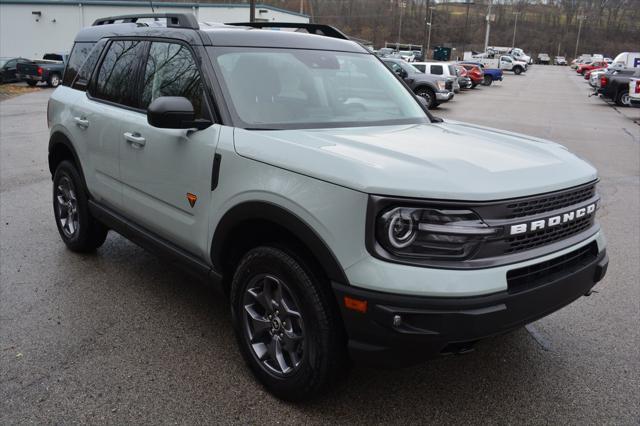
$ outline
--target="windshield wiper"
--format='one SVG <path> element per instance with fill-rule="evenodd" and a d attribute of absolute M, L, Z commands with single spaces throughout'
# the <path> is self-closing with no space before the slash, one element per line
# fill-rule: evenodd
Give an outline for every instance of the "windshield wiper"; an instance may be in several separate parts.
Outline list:
<path fill-rule="evenodd" d="M 251 127 L 246 127 L 243 129 L 253 131 L 270 131 L 283 130 L 285 129 L 275 128 L 269 128 Z"/>

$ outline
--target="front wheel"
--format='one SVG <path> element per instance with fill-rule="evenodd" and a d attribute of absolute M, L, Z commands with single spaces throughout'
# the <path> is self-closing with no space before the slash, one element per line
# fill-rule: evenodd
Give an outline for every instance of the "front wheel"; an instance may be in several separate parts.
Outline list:
<path fill-rule="evenodd" d="M 435 108 L 436 104 L 436 97 L 434 91 L 427 87 L 421 87 L 417 89 L 416 90 L 415 94 L 422 97 L 425 99 L 427 106 L 428 109 L 432 109 Z"/>
<path fill-rule="evenodd" d="M 231 302 L 233 322 L 238 343 L 244 359 L 256 377 L 271 393 L 280 398 L 291 401 L 307 399 L 324 390 L 342 375 L 347 364 L 346 345 L 338 311 L 327 285 L 316 277 L 303 261 L 278 248 L 267 246 L 251 249 L 241 261 L 235 272 L 231 287 Z"/>
<path fill-rule="evenodd" d="M 515 67 L 513 70 L 514 74 L 519 75 L 522 73 L 522 68 L 520 67 Z"/>
<path fill-rule="evenodd" d="M 492 84 L 493 80 L 491 76 L 487 75 L 484 76 L 483 85 L 486 86 L 490 86 Z"/>
<path fill-rule="evenodd" d="M 623 90 L 625 91 L 620 91 L 616 97 L 615 103 L 619 106 L 631 106 L 631 103 L 629 94 L 628 90 Z"/>
<path fill-rule="evenodd" d="M 63 241 L 69 249 L 75 252 L 89 252 L 95 250 L 103 244 L 108 232 L 107 228 L 92 217 L 89 210 L 88 199 L 83 187 L 82 179 L 75 166 L 70 161 L 62 161 L 56 169 L 53 181 L 53 206 L 56 223 L 59 233 Z"/>

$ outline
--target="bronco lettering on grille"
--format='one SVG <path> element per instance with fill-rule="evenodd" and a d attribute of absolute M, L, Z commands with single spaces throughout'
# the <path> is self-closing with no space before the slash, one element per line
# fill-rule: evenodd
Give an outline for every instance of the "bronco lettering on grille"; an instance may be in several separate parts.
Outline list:
<path fill-rule="evenodd" d="M 596 203 L 592 203 L 584 207 L 566 212 L 562 214 L 534 221 L 512 225 L 510 227 L 510 235 L 524 234 L 524 233 L 536 231 L 544 229 L 576 220 L 594 213 L 596 209 Z"/>

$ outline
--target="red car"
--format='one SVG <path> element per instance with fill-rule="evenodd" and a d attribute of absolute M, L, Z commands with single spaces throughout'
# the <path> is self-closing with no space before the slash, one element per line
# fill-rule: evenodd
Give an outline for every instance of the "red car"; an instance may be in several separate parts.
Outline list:
<path fill-rule="evenodd" d="M 579 74 L 584 75 L 585 73 L 594 69 L 604 68 L 608 66 L 608 64 L 604 61 L 598 61 L 594 62 L 581 64 L 577 67 L 576 72 Z"/>
<path fill-rule="evenodd" d="M 469 64 L 461 64 L 468 72 L 467 76 L 471 78 L 472 82 L 472 88 L 475 88 L 477 85 L 482 83 L 484 79 L 484 73 L 482 69 L 475 65 Z"/>

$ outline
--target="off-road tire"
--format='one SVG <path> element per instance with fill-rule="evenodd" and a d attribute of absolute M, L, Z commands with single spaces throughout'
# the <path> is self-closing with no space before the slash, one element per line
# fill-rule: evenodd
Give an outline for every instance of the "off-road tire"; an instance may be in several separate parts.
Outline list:
<path fill-rule="evenodd" d="M 53 207 L 56 224 L 60 235 L 64 243 L 71 251 L 84 253 L 94 251 L 103 244 L 107 236 L 108 228 L 91 216 L 89 209 L 87 193 L 83 185 L 83 181 L 74 164 L 66 160 L 58 165 L 54 174 L 53 183 Z M 61 186 L 68 186 L 73 193 L 73 197 L 66 197 L 71 200 L 72 209 L 77 222 L 72 233 L 64 227 L 62 217 L 64 212 L 69 217 L 69 203 L 62 203 L 60 198 L 61 192 Z"/>
<path fill-rule="evenodd" d="M 255 376 L 267 390 L 279 398 L 290 401 L 298 401 L 310 398 L 324 391 L 345 374 L 349 364 L 346 349 L 346 339 L 337 305 L 328 283 L 316 275 L 303 259 L 294 254 L 294 251 L 271 246 L 260 246 L 247 252 L 237 266 L 231 285 L 230 297 L 233 323 L 238 344 L 245 361 Z M 252 318 L 256 318 L 256 310 L 260 311 L 259 317 L 261 322 L 268 323 L 266 309 L 262 311 L 261 306 L 248 304 L 247 300 L 257 300 L 254 285 L 265 277 L 274 278 L 284 284 L 291 297 L 287 304 L 295 305 L 303 324 L 302 333 L 303 339 L 298 349 L 302 348 L 299 364 L 288 373 L 275 372 L 271 370 L 264 359 L 271 356 L 265 352 L 261 361 L 255 347 L 250 343 Z M 260 336 L 266 336 L 267 341 L 272 341 L 276 338 L 273 326 L 269 330 L 260 332 Z M 270 284 L 270 289 L 262 300 L 267 299 L 274 303 L 277 299 Z M 285 343 L 282 339 L 281 356 Z M 249 306 L 253 306 L 248 317 Z M 263 286 L 261 296 L 265 291 Z"/>

